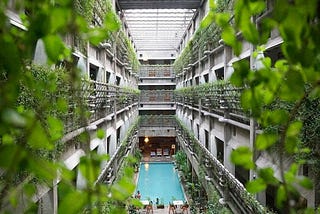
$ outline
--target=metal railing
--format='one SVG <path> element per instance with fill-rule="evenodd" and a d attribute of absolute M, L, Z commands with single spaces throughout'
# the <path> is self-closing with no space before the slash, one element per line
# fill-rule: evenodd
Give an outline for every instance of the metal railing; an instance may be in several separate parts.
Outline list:
<path fill-rule="evenodd" d="M 189 130 L 185 127 L 178 120 L 176 129 L 179 141 L 181 147 L 186 149 L 185 153 L 186 152 L 190 154 L 189 157 L 193 157 L 198 163 L 198 167 L 202 167 L 204 169 L 207 176 L 212 183 L 220 192 L 226 201 L 230 203 L 243 213 L 250 213 L 254 214 L 259 213 L 269 213 L 266 208 L 261 205 L 255 198 L 253 195 L 246 191 L 242 183 L 235 178 L 233 174 L 228 171 L 217 159 L 214 155 L 207 150 L 199 141 L 191 135 Z"/>
<path fill-rule="evenodd" d="M 89 123 L 105 117 L 110 114 L 113 114 L 117 110 L 123 109 L 134 104 L 138 102 L 139 98 L 139 94 L 126 88 L 122 88 L 118 86 L 111 85 L 104 83 L 93 81 L 86 82 L 86 81 L 82 83 L 81 90 L 75 92 L 71 96 L 75 96 L 75 99 L 69 99 L 71 100 L 68 107 L 68 113 L 60 117 L 64 121 L 65 127 L 65 133 L 67 133 L 87 125 L 86 123 Z"/>
<path fill-rule="evenodd" d="M 141 118 L 140 123 L 140 127 L 175 127 L 176 125 L 176 120 L 174 116 L 168 115 L 142 115 Z"/>
<path fill-rule="evenodd" d="M 175 101 L 174 98 L 173 90 L 142 90 L 140 96 L 140 102 L 149 102 L 147 103 L 154 102 L 173 102 Z"/>
<path fill-rule="evenodd" d="M 104 167 L 101 172 L 96 181 L 96 183 L 100 183 L 102 182 L 108 184 L 109 184 L 113 183 L 116 179 L 120 168 L 121 168 L 124 158 L 128 156 L 129 155 L 133 155 L 137 148 L 138 141 L 138 135 L 137 135 L 139 127 L 139 123 L 140 119 L 137 119 L 137 120 L 131 127 L 128 131 L 125 138 L 123 140 L 119 146 L 114 154 Z"/>
<path fill-rule="evenodd" d="M 227 113 L 231 118 L 239 121 L 240 122 L 248 123 L 249 121 L 248 112 L 244 111 L 241 105 L 241 94 L 244 88 L 240 87 L 235 87 L 228 83 L 223 84 L 209 85 L 203 86 L 201 85 L 193 87 L 188 88 L 183 91 L 175 91 L 175 98 L 176 102 L 186 105 L 188 105 L 196 108 L 200 108 L 206 111 L 217 114 L 223 116 Z"/>
<path fill-rule="evenodd" d="M 174 78 L 175 76 L 174 72 L 173 71 L 173 67 L 169 65 L 142 65 L 141 67 L 140 65 L 140 69 L 139 76 L 140 78 L 147 77 L 169 77 Z"/>

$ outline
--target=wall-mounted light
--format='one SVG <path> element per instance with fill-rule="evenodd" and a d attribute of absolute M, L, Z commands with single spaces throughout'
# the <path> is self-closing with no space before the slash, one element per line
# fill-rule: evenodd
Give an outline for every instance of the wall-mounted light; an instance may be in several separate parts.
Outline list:
<path fill-rule="evenodd" d="M 110 43 L 104 42 L 106 43 L 100 43 L 100 47 L 103 48 L 111 48 L 112 47 Z"/>
<path fill-rule="evenodd" d="M 223 198 L 221 198 L 218 200 L 221 205 L 225 205 L 226 203 L 225 199 Z"/>
<path fill-rule="evenodd" d="M 211 53 L 210 50 L 206 50 L 206 52 L 205 50 L 203 54 L 205 55 L 209 55 Z"/>
<path fill-rule="evenodd" d="M 145 143 L 148 143 L 149 142 L 149 138 L 147 137 L 145 137 L 144 140 Z"/>
<path fill-rule="evenodd" d="M 213 179 L 207 175 L 205 177 L 206 182 L 207 181 L 211 181 Z"/>
<path fill-rule="evenodd" d="M 95 125 L 90 125 L 86 127 L 86 130 L 91 131 L 93 131 L 97 129 L 97 126 Z"/>

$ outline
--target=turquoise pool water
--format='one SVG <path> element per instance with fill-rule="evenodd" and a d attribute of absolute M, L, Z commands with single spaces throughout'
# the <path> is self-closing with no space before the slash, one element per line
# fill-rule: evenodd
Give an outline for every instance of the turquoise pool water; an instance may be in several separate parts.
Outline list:
<path fill-rule="evenodd" d="M 141 163 L 140 168 L 137 185 L 136 191 L 140 190 L 141 196 L 141 200 L 146 200 L 150 199 L 155 203 L 157 197 L 161 203 L 162 200 L 166 206 L 170 201 L 175 200 L 181 200 L 185 201 L 185 196 L 176 171 L 173 163 Z"/>

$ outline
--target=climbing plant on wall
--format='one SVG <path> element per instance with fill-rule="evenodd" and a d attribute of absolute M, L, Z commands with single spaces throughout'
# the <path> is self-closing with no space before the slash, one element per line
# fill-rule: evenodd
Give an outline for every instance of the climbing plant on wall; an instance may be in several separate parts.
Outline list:
<path fill-rule="evenodd" d="M 206 50 L 212 50 L 219 46 L 219 41 L 221 38 L 221 27 L 214 22 L 211 22 L 206 25 L 199 27 L 193 35 L 191 40 L 189 40 L 174 63 L 174 70 L 176 74 L 183 72 L 183 69 L 188 67 L 189 64 L 193 64 L 197 62 L 199 58 L 203 57 Z M 233 0 L 220 0 L 216 3 L 218 8 L 212 9 L 218 12 L 232 12 Z"/>
<path fill-rule="evenodd" d="M 0 169 L 1 173 L 0 184 L 0 212 L 25 212 L 36 213 L 38 208 L 36 203 L 31 200 L 37 193 L 37 188 L 42 185 L 52 187 L 53 182 L 59 177 L 59 197 L 64 198 L 59 203 L 59 213 L 80 213 L 84 210 L 91 213 L 98 212 L 99 208 L 97 204 L 110 203 L 110 213 L 125 213 L 125 208 L 117 206 L 117 200 L 125 201 L 131 197 L 131 188 L 124 194 L 117 194 L 121 188 L 126 189 L 126 183 L 119 183 L 113 191 L 112 197 L 107 197 L 108 190 L 105 184 L 95 184 L 95 180 L 100 172 L 100 165 L 107 157 L 88 152 L 86 156 L 81 159 L 79 169 L 87 182 L 84 188 L 80 190 L 75 188 L 74 182 L 77 175 L 61 166 L 58 159 L 52 155 L 62 135 L 63 120 L 59 116 L 66 111 L 70 93 L 72 97 L 76 92 L 81 90 L 80 72 L 74 67 L 63 74 L 59 73 L 59 69 L 50 71 L 58 62 L 65 61 L 73 65 L 71 54 L 73 47 L 67 48 L 62 39 L 67 34 L 76 35 L 85 41 L 96 45 L 105 40 L 115 31 L 119 29 L 119 23 L 116 19 L 114 11 L 106 10 L 102 18 L 102 22 L 97 26 L 92 26 L 90 16 L 93 1 L 81 1 L 85 13 L 81 14 L 75 8 L 75 1 L 69 0 L 37 0 L 15 1 L 16 5 L 12 6 L 19 14 L 25 29 L 19 29 L 11 24 L 7 16 L 8 0 L 0 2 L 0 89 Z M 48 60 L 48 68 L 35 67 L 28 62 L 33 58 L 36 43 L 40 38 L 43 42 Z M 76 96 L 74 100 L 79 112 L 79 119 L 86 124 L 87 118 L 86 107 L 82 102 L 81 96 Z M 85 148 L 89 147 L 89 134 L 85 132 L 78 137 L 80 142 Z M 97 138 L 104 138 L 104 132 L 100 129 L 97 133 Z M 65 81 L 69 83 L 70 90 L 64 91 Z M 57 96 L 55 102 L 50 99 Z M 124 173 L 124 177 L 130 175 Z"/>
<path fill-rule="evenodd" d="M 320 83 L 320 53 L 319 49 L 320 43 L 319 37 L 320 33 L 319 12 L 320 2 L 315 0 L 305 1 L 296 0 L 292 1 L 280 0 L 273 2 L 273 12 L 262 18 L 259 27 L 251 20 L 266 10 L 266 1 L 261 0 L 255 1 L 240 0 L 235 2 L 234 11 L 234 26 L 229 23 L 232 13 L 216 13 L 216 3 L 212 0 L 210 4 L 210 12 L 203 22 L 205 26 L 209 25 L 213 22 L 217 23 L 222 29 L 222 38 L 227 45 L 231 46 L 236 56 L 241 53 L 242 44 L 235 33 L 241 32 L 243 38 L 254 46 L 260 46 L 266 43 L 271 31 L 275 30 L 279 31 L 283 41 L 281 48 L 284 58 L 272 64 L 271 59 L 267 57 L 261 60 L 263 64 L 263 68 L 256 70 L 250 68 L 248 61 L 242 60 L 234 64 L 235 71 L 231 78 L 231 82 L 237 86 L 246 87 L 241 96 L 242 107 L 251 112 L 251 116 L 260 124 L 263 130 L 276 126 L 279 128 L 274 132 L 265 132 L 258 135 L 255 145 L 257 152 L 267 152 L 270 147 L 277 145 L 277 155 L 279 163 L 281 182 L 276 179 L 272 168 L 257 168 L 253 159 L 254 152 L 248 148 L 240 147 L 231 154 L 231 161 L 248 169 L 255 170 L 259 177 L 247 184 L 247 189 L 253 193 L 260 192 L 270 186 L 276 187 L 276 206 L 282 213 L 314 212 L 313 208 L 305 208 L 300 202 L 300 194 L 296 187 L 311 189 L 315 186 L 310 180 L 317 181 L 311 174 L 308 178 L 297 173 L 302 164 L 307 164 L 314 173 L 315 164 L 320 161 L 316 155 L 309 159 L 310 155 L 318 153 L 318 147 L 310 141 L 303 137 L 309 127 L 318 128 L 317 123 L 309 123 L 306 118 L 310 119 L 310 115 L 302 116 L 301 111 L 307 111 L 315 108 L 319 109 Z M 291 156 L 300 157 L 291 163 L 289 167 L 285 167 L 284 159 Z M 281 105 L 274 108 L 270 108 L 274 103 L 287 103 L 285 108 L 281 108 Z M 318 200 L 314 206 L 320 205 Z M 256 51 L 262 51 L 258 47 Z M 310 149 L 316 149 L 313 153 Z"/>

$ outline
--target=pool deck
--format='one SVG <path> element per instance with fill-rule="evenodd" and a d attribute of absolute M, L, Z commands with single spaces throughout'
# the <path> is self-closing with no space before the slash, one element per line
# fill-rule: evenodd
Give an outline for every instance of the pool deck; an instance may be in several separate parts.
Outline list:
<path fill-rule="evenodd" d="M 142 159 L 143 162 L 172 162 L 174 160 L 173 157 L 169 156 L 164 156 L 154 157 L 146 156 L 144 155 Z"/>
<path fill-rule="evenodd" d="M 169 207 L 167 206 L 166 205 L 164 209 L 159 209 L 155 208 L 154 207 L 153 212 L 148 212 L 151 214 L 151 213 L 156 214 L 167 214 L 169 213 Z M 139 214 L 147 214 L 146 210 L 141 209 L 141 210 L 138 211 Z M 181 212 L 176 212 L 178 213 L 185 214 L 189 213 L 187 214 L 190 214 L 190 210 L 187 211 L 189 212 L 183 212 L 185 213 Z M 175 214 L 171 212 L 170 212 L 171 214 Z"/>

